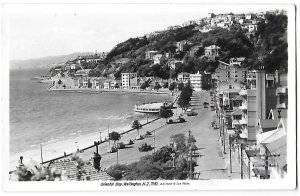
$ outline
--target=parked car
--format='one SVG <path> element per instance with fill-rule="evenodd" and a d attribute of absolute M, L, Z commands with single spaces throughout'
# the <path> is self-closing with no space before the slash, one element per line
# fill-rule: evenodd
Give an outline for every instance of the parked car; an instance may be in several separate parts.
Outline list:
<path fill-rule="evenodd" d="M 187 113 L 186 111 L 188 117 L 189 116 L 193 116 L 199 114 L 197 113 L 192 109 L 187 109 Z"/>
<path fill-rule="evenodd" d="M 130 139 L 126 141 L 125 144 L 126 145 L 131 145 L 135 143 Z"/>
<path fill-rule="evenodd" d="M 151 145 L 149 145 L 146 143 L 142 143 L 140 147 L 138 148 L 140 152 L 144 151 L 148 151 L 153 149 L 152 148 Z"/>
<path fill-rule="evenodd" d="M 115 147 L 111 147 L 110 151 L 108 152 L 112 153 L 117 152 L 118 149 Z"/>
<path fill-rule="evenodd" d="M 125 144 L 122 142 L 118 143 L 116 144 L 118 145 L 116 145 L 118 149 L 124 149 L 125 148 Z"/>
<path fill-rule="evenodd" d="M 144 139 L 144 136 L 140 135 L 139 134 L 136 138 L 136 140 L 140 140 Z"/>
<path fill-rule="evenodd" d="M 170 119 L 169 120 L 167 123 L 168 124 L 181 123 L 186 122 L 186 120 L 184 118 L 180 117 L 174 120 Z"/>

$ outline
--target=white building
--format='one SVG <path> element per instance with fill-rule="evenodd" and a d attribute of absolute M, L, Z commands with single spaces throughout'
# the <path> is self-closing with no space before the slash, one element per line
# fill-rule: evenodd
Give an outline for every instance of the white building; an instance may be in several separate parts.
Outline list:
<path fill-rule="evenodd" d="M 128 89 L 131 85 L 131 82 L 133 78 L 137 78 L 137 73 L 122 73 L 122 88 Z"/>
<path fill-rule="evenodd" d="M 155 64 L 161 64 L 162 59 L 163 55 L 161 54 L 157 54 L 153 56 L 154 65 Z"/>
<path fill-rule="evenodd" d="M 199 71 L 195 74 L 190 74 L 190 82 L 193 87 L 195 91 L 201 91 L 202 89 L 202 74 L 199 73 Z"/>
<path fill-rule="evenodd" d="M 155 51 L 147 51 L 145 54 L 145 59 L 147 59 L 152 60 L 154 55 L 155 55 L 159 52 Z"/>
<path fill-rule="evenodd" d="M 205 47 L 205 56 L 219 56 L 219 51 L 221 48 L 215 45 L 210 45 L 212 46 Z"/>
<path fill-rule="evenodd" d="M 179 73 L 178 75 L 178 79 L 177 77 L 178 81 L 185 83 L 187 83 L 188 82 L 190 78 L 189 79 L 190 74 L 185 72 L 183 73 Z"/>

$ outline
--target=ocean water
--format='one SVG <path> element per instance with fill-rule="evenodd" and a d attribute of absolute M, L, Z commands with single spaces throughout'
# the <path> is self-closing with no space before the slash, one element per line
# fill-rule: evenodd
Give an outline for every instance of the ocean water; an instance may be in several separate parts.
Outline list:
<path fill-rule="evenodd" d="M 133 108 L 136 103 L 155 101 L 160 102 L 171 98 L 165 95 L 130 94 L 128 93 L 107 93 L 91 94 L 79 93 L 47 92 L 48 84 L 39 83 L 35 80 L 31 80 L 32 77 L 45 74 L 47 70 L 37 70 L 21 71 L 10 71 L 10 82 L 9 87 L 10 91 L 9 98 L 9 134 L 10 132 L 9 147 L 10 155 L 15 156 L 24 154 L 29 151 L 38 153 L 40 144 L 46 147 L 50 143 L 58 143 L 51 146 L 51 151 L 56 152 L 59 147 L 59 142 L 63 142 L 69 140 L 73 142 L 80 138 L 93 133 L 99 135 L 100 130 L 105 137 L 109 125 L 110 131 L 122 131 L 129 128 L 133 120 L 137 119 L 142 121 L 146 119 L 146 115 L 134 113 Z M 69 145 L 79 145 L 76 141 L 76 144 L 69 143 Z M 57 152 L 61 156 L 63 152 Z M 81 149 L 86 146 L 80 146 Z"/>

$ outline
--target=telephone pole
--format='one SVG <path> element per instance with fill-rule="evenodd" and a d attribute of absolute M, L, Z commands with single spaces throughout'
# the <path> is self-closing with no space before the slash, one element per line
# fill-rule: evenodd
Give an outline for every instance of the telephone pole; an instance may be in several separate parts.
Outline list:
<path fill-rule="evenodd" d="M 40 149 L 41 161 L 42 165 L 43 163 L 43 157 L 42 148 L 42 144 L 40 144 Z"/>
<path fill-rule="evenodd" d="M 230 159 L 230 173 L 232 173 L 232 137 L 233 136 L 229 135 L 229 142 L 230 156 L 229 155 Z"/>
<path fill-rule="evenodd" d="M 225 122 L 225 116 L 223 119 L 223 130 L 222 128 L 223 134 L 223 153 L 226 154 L 225 145 L 225 139 L 226 141 L 225 134 L 225 126 L 226 126 L 224 122 Z"/>
<path fill-rule="evenodd" d="M 240 144 L 240 148 L 241 158 L 241 179 L 243 179 L 243 144 Z"/>
<path fill-rule="evenodd" d="M 154 144 L 153 148 L 154 150 L 154 154 L 155 152 L 155 128 L 154 131 L 154 137 L 153 138 L 154 142 L 153 140 Z"/>

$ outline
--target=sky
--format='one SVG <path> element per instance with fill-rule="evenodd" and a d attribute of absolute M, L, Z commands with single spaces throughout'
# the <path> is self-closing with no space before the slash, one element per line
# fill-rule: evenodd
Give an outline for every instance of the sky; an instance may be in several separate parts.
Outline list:
<path fill-rule="evenodd" d="M 181 25 L 183 22 L 194 19 L 199 19 L 207 16 L 209 12 L 218 13 L 227 13 L 231 12 L 236 13 L 258 12 L 264 10 L 272 9 L 272 6 L 257 6 L 251 7 L 234 5 L 212 6 L 197 4 L 12 4 L 4 6 L 2 14 L 4 38 L 8 40 L 9 60 L 37 58 L 47 56 L 62 55 L 77 52 L 110 51 L 115 45 L 132 37 L 140 36 L 158 30 L 162 30 L 172 25 Z"/>

